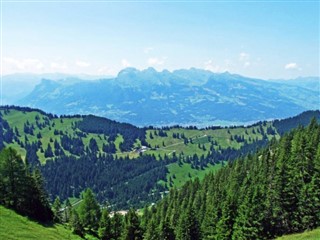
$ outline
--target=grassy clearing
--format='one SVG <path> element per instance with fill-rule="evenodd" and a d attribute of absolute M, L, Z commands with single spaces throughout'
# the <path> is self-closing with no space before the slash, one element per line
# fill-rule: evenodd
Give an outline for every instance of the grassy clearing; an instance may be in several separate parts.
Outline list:
<path fill-rule="evenodd" d="M 38 223 L 30 220 L 26 217 L 21 216 L 11 210 L 7 209 L 0 205 L 0 239 L 13 240 L 41 239 L 52 240 L 58 240 L 62 239 L 69 240 L 78 240 L 82 239 L 79 236 L 72 234 L 71 230 L 67 229 L 64 225 L 57 224 L 50 226 L 45 226 Z"/>
<path fill-rule="evenodd" d="M 320 228 L 310 231 L 307 231 L 302 233 L 296 234 L 286 235 L 278 238 L 275 240 L 319 240 L 320 238 Z"/>
<path fill-rule="evenodd" d="M 207 173 L 216 171 L 222 167 L 222 164 L 210 165 L 208 167 L 201 170 L 192 168 L 190 164 L 184 163 L 183 163 L 180 167 L 178 163 L 175 163 L 168 165 L 169 174 L 168 172 L 167 176 L 167 183 L 169 183 L 171 178 L 173 183 L 173 187 L 178 187 L 178 188 L 185 184 L 188 180 L 195 179 L 197 176 L 201 181 Z"/>

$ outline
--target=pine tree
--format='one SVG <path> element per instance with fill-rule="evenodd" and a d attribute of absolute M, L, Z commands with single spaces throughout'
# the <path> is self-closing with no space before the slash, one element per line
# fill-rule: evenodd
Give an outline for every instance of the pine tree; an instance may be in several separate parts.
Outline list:
<path fill-rule="evenodd" d="M 71 213 L 70 220 L 70 224 L 72 228 L 73 233 L 74 233 L 82 237 L 84 236 L 84 229 L 82 224 L 81 223 L 78 212 L 74 209 L 73 208 Z"/>
<path fill-rule="evenodd" d="M 109 215 L 109 213 L 107 209 L 103 209 L 102 212 L 100 221 L 99 225 L 98 234 L 101 240 L 110 240 L 112 238 L 111 225 L 111 219 Z"/>
<path fill-rule="evenodd" d="M 150 218 L 150 212 L 148 208 L 150 207 L 147 204 L 143 209 L 143 214 L 141 220 L 141 224 L 140 224 L 142 229 L 145 231 L 147 227 L 149 218 Z"/>
<path fill-rule="evenodd" d="M 163 240 L 175 240 L 176 238 L 175 239 L 174 229 L 171 227 L 169 222 L 168 219 L 164 221 L 163 222 L 160 226 L 159 235 L 160 233 L 160 239 Z"/>
<path fill-rule="evenodd" d="M 149 222 L 146 228 L 145 235 L 144 233 L 144 238 L 142 239 L 154 240 L 158 240 L 159 238 L 159 234 L 158 234 L 156 222 L 154 218 L 152 218 Z"/>
<path fill-rule="evenodd" d="M 100 215 L 100 208 L 98 203 L 92 191 L 88 187 L 83 193 L 83 201 L 80 203 L 78 212 L 80 220 L 83 226 L 90 229 L 91 230 L 97 230 L 99 225 Z"/>
<path fill-rule="evenodd" d="M 224 201 L 222 205 L 221 213 L 221 217 L 218 222 L 216 227 L 217 229 L 217 238 L 220 239 L 230 239 L 232 235 L 232 229 L 233 229 L 235 210 L 236 212 L 234 201 L 232 198 L 232 196 L 228 195 Z"/>
<path fill-rule="evenodd" d="M 28 200 L 30 203 L 32 216 L 41 221 L 51 221 L 53 218 L 53 213 L 50 206 L 49 199 L 48 195 L 44 188 L 44 179 L 39 169 L 37 167 L 32 173 L 30 176 L 31 187 L 29 189 L 26 196 L 27 196 Z"/>
<path fill-rule="evenodd" d="M 111 226 L 112 240 L 117 240 L 121 239 L 121 237 L 123 230 L 123 217 L 118 213 L 114 213 L 114 214 L 111 220 Z"/>
<path fill-rule="evenodd" d="M 125 227 L 124 231 L 123 240 L 142 240 L 143 238 L 143 233 L 141 228 L 140 225 L 139 217 L 137 215 L 134 209 L 130 209 L 128 213 L 126 214 L 125 219 Z"/>
<path fill-rule="evenodd" d="M 22 207 L 20 204 L 25 183 L 27 179 L 26 176 L 26 169 L 24 164 L 21 158 L 13 148 L 9 148 L 7 149 L 3 149 L 0 153 L 0 189 L 1 193 L 0 198 L 0 203 L 6 206 L 11 207 L 17 210 Z"/>
<path fill-rule="evenodd" d="M 70 220 L 71 215 L 72 211 L 72 206 L 68 197 L 66 200 L 64 212 L 64 221 L 68 223 Z"/>
<path fill-rule="evenodd" d="M 50 143 L 49 145 L 49 142 L 47 148 L 44 153 L 46 159 L 47 158 L 55 156 L 53 154 L 53 153 Z"/>
<path fill-rule="evenodd" d="M 62 220 L 61 204 L 61 202 L 59 196 L 57 196 L 52 206 L 52 208 L 54 215 L 54 220 L 57 222 L 61 222 Z"/>
<path fill-rule="evenodd" d="M 179 225 L 177 231 L 177 239 L 182 240 L 196 240 L 201 239 L 200 231 L 200 227 L 197 218 L 196 220 L 196 215 L 194 210 L 192 207 L 188 207 L 184 214 L 181 215 Z"/>
<path fill-rule="evenodd" d="M 262 225 L 261 220 L 262 210 L 263 198 L 260 196 L 259 187 L 249 186 L 251 187 L 246 190 L 246 194 L 237 212 L 237 217 L 233 228 L 234 230 L 232 235 L 232 239 L 237 240 L 247 240 L 264 239 L 262 232 Z"/>

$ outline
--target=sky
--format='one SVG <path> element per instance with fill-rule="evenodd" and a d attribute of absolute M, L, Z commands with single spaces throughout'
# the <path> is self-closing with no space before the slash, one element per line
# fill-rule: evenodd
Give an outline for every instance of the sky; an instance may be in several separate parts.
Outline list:
<path fill-rule="evenodd" d="M 319 1 L 85 1 L 23 1 L 1 0 L 1 49 L 2 75 L 27 72 L 36 73 L 50 73 L 55 72 L 75 74 L 106 75 L 115 75 L 124 67 L 134 67 L 138 69 L 153 67 L 160 71 L 164 69 L 172 70 L 192 67 L 210 70 L 214 72 L 223 72 L 228 71 L 246 76 L 267 79 L 287 79 L 302 76 L 319 76 L 319 16 L 320 10 Z"/>

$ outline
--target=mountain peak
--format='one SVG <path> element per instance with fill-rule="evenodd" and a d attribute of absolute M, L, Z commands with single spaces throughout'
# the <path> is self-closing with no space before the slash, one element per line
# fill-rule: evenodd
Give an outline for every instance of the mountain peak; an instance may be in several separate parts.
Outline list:
<path fill-rule="evenodd" d="M 133 67 L 128 67 L 122 70 L 118 73 L 118 77 L 126 76 L 134 74 L 138 74 L 136 73 L 141 72 L 139 70 Z"/>
<path fill-rule="evenodd" d="M 153 73 L 151 74 L 155 73 L 159 73 L 152 67 L 150 67 L 146 69 L 141 72 L 149 73 Z"/>

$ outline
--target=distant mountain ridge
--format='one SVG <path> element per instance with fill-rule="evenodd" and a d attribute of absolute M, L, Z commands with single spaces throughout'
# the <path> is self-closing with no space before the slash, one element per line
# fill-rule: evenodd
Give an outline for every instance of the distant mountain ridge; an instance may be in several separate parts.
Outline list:
<path fill-rule="evenodd" d="M 30 94 L 36 85 L 40 84 L 42 79 L 48 79 L 52 80 L 57 81 L 64 84 L 72 84 L 78 82 L 97 79 L 102 78 L 106 79 L 108 78 L 112 78 L 112 76 L 93 76 L 85 74 L 75 74 L 53 73 L 36 74 L 30 73 L 17 73 L 13 74 L 10 74 L 2 76 L 2 97 L 3 105 L 12 104 Z"/>
<path fill-rule="evenodd" d="M 270 81 L 249 78 L 227 72 L 223 73 L 214 73 L 204 70 L 192 68 L 188 70 L 178 70 L 171 72 L 165 70 L 159 72 L 152 68 L 140 71 L 134 68 L 126 68 L 119 72 L 118 76 L 114 78 L 91 81 L 77 81 L 67 84 L 58 81 L 42 80 L 30 94 L 15 103 L 19 105 L 38 108 L 57 114 L 93 114 L 140 126 L 157 125 L 175 125 L 173 124 L 202 126 L 213 125 L 246 124 L 255 121 L 289 117 L 307 110 L 319 109 L 319 78 L 296 79 L 291 81 L 277 80 Z"/>

